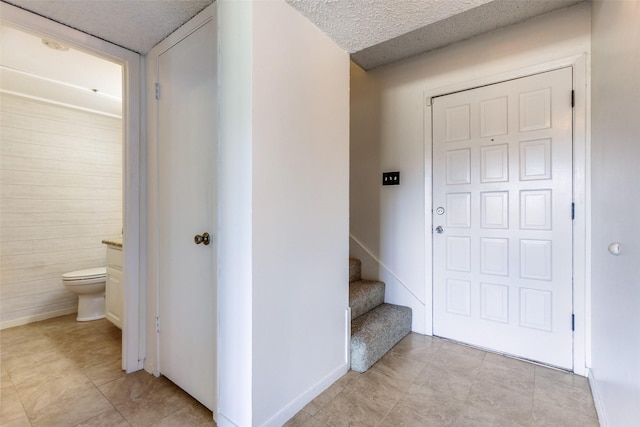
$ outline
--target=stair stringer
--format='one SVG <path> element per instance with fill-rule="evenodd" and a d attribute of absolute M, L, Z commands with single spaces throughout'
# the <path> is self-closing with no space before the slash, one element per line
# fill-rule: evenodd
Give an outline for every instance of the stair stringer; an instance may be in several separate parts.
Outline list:
<path fill-rule="evenodd" d="M 430 335 L 432 334 L 431 328 L 426 327 L 431 324 L 432 308 L 431 295 L 425 295 L 425 291 L 426 285 L 422 290 L 422 294 L 413 291 L 387 266 L 383 263 L 354 236 L 350 233 L 350 257 L 360 259 L 362 266 L 362 277 L 375 277 L 386 285 L 385 296 L 385 303 L 410 307 L 413 311 L 411 330 L 416 333 Z"/>

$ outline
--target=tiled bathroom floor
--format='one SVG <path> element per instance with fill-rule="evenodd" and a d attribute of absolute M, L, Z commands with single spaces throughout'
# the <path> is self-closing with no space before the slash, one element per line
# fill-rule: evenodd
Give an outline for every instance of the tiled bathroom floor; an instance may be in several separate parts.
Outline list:
<path fill-rule="evenodd" d="M 59 427 L 80 426 L 214 426 L 212 413 L 164 377 L 157 378 L 143 371 L 127 375 L 121 369 L 121 331 L 106 320 L 75 322 L 75 314 L 0 331 L 0 423 L 3 427 L 34 426 Z"/>
<path fill-rule="evenodd" d="M 587 380 L 581 377 L 485 352 L 436 338 L 411 333 L 365 374 L 349 372 L 296 415 L 286 426 L 293 427 L 361 426 L 365 427 L 432 426 L 545 426 L 580 427 L 599 426 Z M 143 371 L 128 375 L 120 369 L 120 331 L 107 321 L 75 322 L 75 314 L 0 331 L 0 425 L 5 427 L 28 426 L 215 426 L 210 412 L 165 378 L 156 378 Z"/>

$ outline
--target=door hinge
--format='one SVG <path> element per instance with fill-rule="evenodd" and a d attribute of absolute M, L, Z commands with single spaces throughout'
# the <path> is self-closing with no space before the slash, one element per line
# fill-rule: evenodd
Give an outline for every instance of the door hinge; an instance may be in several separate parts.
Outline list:
<path fill-rule="evenodd" d="M 572 90 L 571 93 L 571 107 L 573 108 L 575 105 L 575 90 Z"/>
<path fill-rule="evenodd" d="M 160 99 L 160 85 L 159 83 L 155 83 L 155 99 L 158 100 Z"/>
<path fill-rule="evenodd" d="M 576 203 L 572 202 L 571 207 L 571 219 L 574 220 L 575 218 L 575 204 Z"/>
<path fill-rule="evenodd" d="M 576 315 L 572 314 L 571 319 L 571 330 L 574 331 L 575 331 L 575 316 Z"/>
<path fill-rule="evenodd" d="M 159 317 L 156 317 L 156 332 L 159 333 L 160 333 L 160 322 Z"/>

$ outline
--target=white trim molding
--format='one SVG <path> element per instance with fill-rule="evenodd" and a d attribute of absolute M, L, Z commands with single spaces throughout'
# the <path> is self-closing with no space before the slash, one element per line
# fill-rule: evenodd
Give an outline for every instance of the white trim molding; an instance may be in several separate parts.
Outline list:
<path fill-rule="evenodd" d="M 356 237 L 350 233 L 350 239 L 362 249 L 372 259 L 384 270 L 400 285 L 410 294 L 422 305 L 425 305 L 425 301 L 424 301 L 411 290 L 397 275 Z"/>
<path fill-rule="evenodd" d="M 606 416 L 604 403 L 602 401 L 599 391 L 597 387 L 597 382 L 591 369 L 587 369 L 587 374 L 590 386 L 599 423 L 601 427 L 607 427 L 608 425 Z"/>
<path fill-rule="evenodd" d="M 298 396 L 287 405 L 262 424 L 262 427 L 277 427 L 283 425 L 307 405 L 312 400 L 326 390 L 348 372 L 350 368 L 350 364 L 345 364 L 333 370 L 330 374 Z"/>
<path fill-rule="evenodd" d="M 74 308 L 70 308 L 53 311 L 48 312 L 24 317 L 17 319 L 6 321 L 0 323 L 0 330 L 6 329 L 44 320 L 56 317 L 72 314 L 77 312 L 77 308 L 75 306 Z"/>
<path fill-rule="evenodd" d="M 416 293 L 416 289 L 411 289 L 410 285 L 386 264 L 369 248 L 350 232 L 350 256 L 360 259 L 362 263 L 362 271 L 366 278 L 378 280 L 385 283 L 385 302 L 411 307 L 412 311 L 412 322 L 411 331 L 421 334 L 427 334 L 424 328 L 424 318 L 430 316 L 431 309 L 431 305 L 427 306 L 424 300 Z M 430 305 L 431 295 L 426 293 L 425 298 Z"/>

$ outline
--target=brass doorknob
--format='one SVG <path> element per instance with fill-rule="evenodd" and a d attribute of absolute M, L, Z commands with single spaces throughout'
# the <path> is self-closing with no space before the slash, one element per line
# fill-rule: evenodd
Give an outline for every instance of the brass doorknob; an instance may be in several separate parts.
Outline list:
<path fill-rule="evenodd" d="M 195 235 L 194 240 L 195 244 L 200 244 L 209 245 L 210 243 L 210 237 L 209 233 L 206 232 L 201 235 Z"/>

